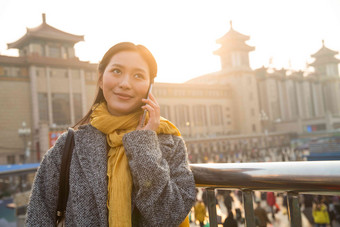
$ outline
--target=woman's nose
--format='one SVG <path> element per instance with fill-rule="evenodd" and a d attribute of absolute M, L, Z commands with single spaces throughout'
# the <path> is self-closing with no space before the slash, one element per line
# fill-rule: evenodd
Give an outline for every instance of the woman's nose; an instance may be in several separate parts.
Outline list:
<path fill-rule="evenodd" d="M 123 75 L 121 78 L 119 85 L 121 88 L 130 88 L 130 79 L 128 75 Z"/>

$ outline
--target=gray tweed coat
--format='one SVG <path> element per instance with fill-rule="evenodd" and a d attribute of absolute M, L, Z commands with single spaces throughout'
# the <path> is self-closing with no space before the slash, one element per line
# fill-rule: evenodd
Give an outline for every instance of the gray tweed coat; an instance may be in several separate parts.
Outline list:
<path fill-rule="evenodd" d="M 123 138 L 123 144 L 128 158 L 133 180 L 132 207 L 132 226 L 178 226 L 185 218 L 192 206 L 196 195 L 193 175 L 189 168 L 185 144 L 181 137 L 163 134 L 159 135 L 149 130 L 140 130 L 126 134 Z M 105 135 L 90 125 L 84 125 L 75 131 L 75 145 L 70 168 L 70 188 L 66 212 L 66 226 L 108 226 L 107 195 L 107 148 Z M 59 176 L 62 151 L 67 135 L 65 133 L 60 136 L 55 145 L 47 152 L 42 161 L 35 178 L 28 207 L 26 223 L 27 226 L 54 226 L 56 221 L 56 212 Z"/>

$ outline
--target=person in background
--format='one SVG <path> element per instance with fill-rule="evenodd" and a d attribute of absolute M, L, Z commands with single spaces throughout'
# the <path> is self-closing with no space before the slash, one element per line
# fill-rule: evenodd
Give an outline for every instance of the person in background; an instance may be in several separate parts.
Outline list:
<path fill-rule="evenodd" d="M 330 224 L 329 214 L 328 213 L 326 205 L 321 201 L 318 200 L 313 208 L 313 215 L 315 226 L 316 227 L 325 227 Z"/>
<path fill-rule="evenodd" d="M 228 216 L 225 220 L 223 224 L 223 227 L 238 227 L 237 221 L 234 218 L 233 212 L 230 211 L 228 214 Z"/>
<path fill-rule="evenodd" d="M 269 219 L 268 218 L 267 213 L 264 208 L 261 207 L 260 201 L 257 201 L 256 204 L 257 204 L 255 209 L 254 212 L 255 217 L 257 221 L 257 226 L 260 227 L 266 227 L 268 222 L 269 225 L 271 223 Z"/>
<path fill-rule="evenodd" d="M 231 195 L 231 191 L 230 190 L 226 190 L 224 196 L 224 203 L 226 207 L 228 215 L 232 210 L 232 207 L 233 199 Z"/>
<path fill-rule="evenodd" d="M 197 200 L 197 201 L 194 207 L 195 219 L 197 221 L 200 223 L 200 227 L 203 227 L 204 226 L 204 222 L 206 215 L 206 208 L 202 200 Z"/>
<path fill-rule="evenodd" d="M 312 211 L 313 213 L 313 208 L 314 196 L 312 195 L 305 194 L 304 196 L 303 194 L 303 198 L 304 208 L 303 213 L 307 219 L 310 224 L 313 225 L 314 225 L 314 221 Z"/>
<path fill-rule="evenodd" d="M 273 220 L 275 219 L 275 212 L 274 208 L 275 210 L 276 198 L 274 192 L 267 192 L 267 205 L 270 207 Z"/>
<path fill-rule="evenodd" d="M 160 107 L 152 93 L 147 94 L 157 74 L 157 63 L 149 50 L 141 45 L 125 42 L 114 45 L 106 52 L 99 64 L 98 69 L 97 94 L 94 102 L 86 116 L 75 125 L 74 140 L 74 146 L 69 175 L 70 187 L 65 217 L 65 226 L 100 226 L 104 227 L 155 226 L 189 226 L 188 214 L 196 198 L 194 177 L 189 167 L 185 144 L 178 129 L 168 120 L 160 117 Z M 55 145 L 45 155 L 35 177 L 27 213 L 26 226 L 56 226 L 56 219 L 58 188 L 62 152 L 68 133 L 63 133 L 58 139 Z M 144 122 L 142 117 L 146 110 L 147 114 Z"/>

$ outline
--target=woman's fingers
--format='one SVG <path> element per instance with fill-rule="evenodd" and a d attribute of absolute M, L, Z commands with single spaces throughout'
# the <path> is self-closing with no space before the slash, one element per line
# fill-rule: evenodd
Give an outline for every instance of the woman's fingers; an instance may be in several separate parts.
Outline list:
<path fill-rule="evenodd" d="M 149 94 L 149 99 L 145 99 L 141 100 L 147 105 L 142 106 L 143 111 L 144 110 L 147 110 L 149 113 L 149 119 L 147 124 L 143 127 L 141 129 L 147 130 L 147 129 L 156 131 L 160 123 L 160 108 L 155 98 L 152 94 Z"/>

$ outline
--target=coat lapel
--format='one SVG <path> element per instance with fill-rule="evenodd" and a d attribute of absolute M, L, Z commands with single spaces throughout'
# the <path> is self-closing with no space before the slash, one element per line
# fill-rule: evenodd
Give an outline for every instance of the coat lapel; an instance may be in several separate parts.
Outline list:
<path fill-rule="evenodd" d="M 107 156 L 106 140 L 105 135 L 90 125 L 82 126 L 75 135 L 75 153 L 79 160 L 80 165 L 89 185 L 94 195 L 100 216 L 101 216 L 101 220 L 107 220 Z"/>

